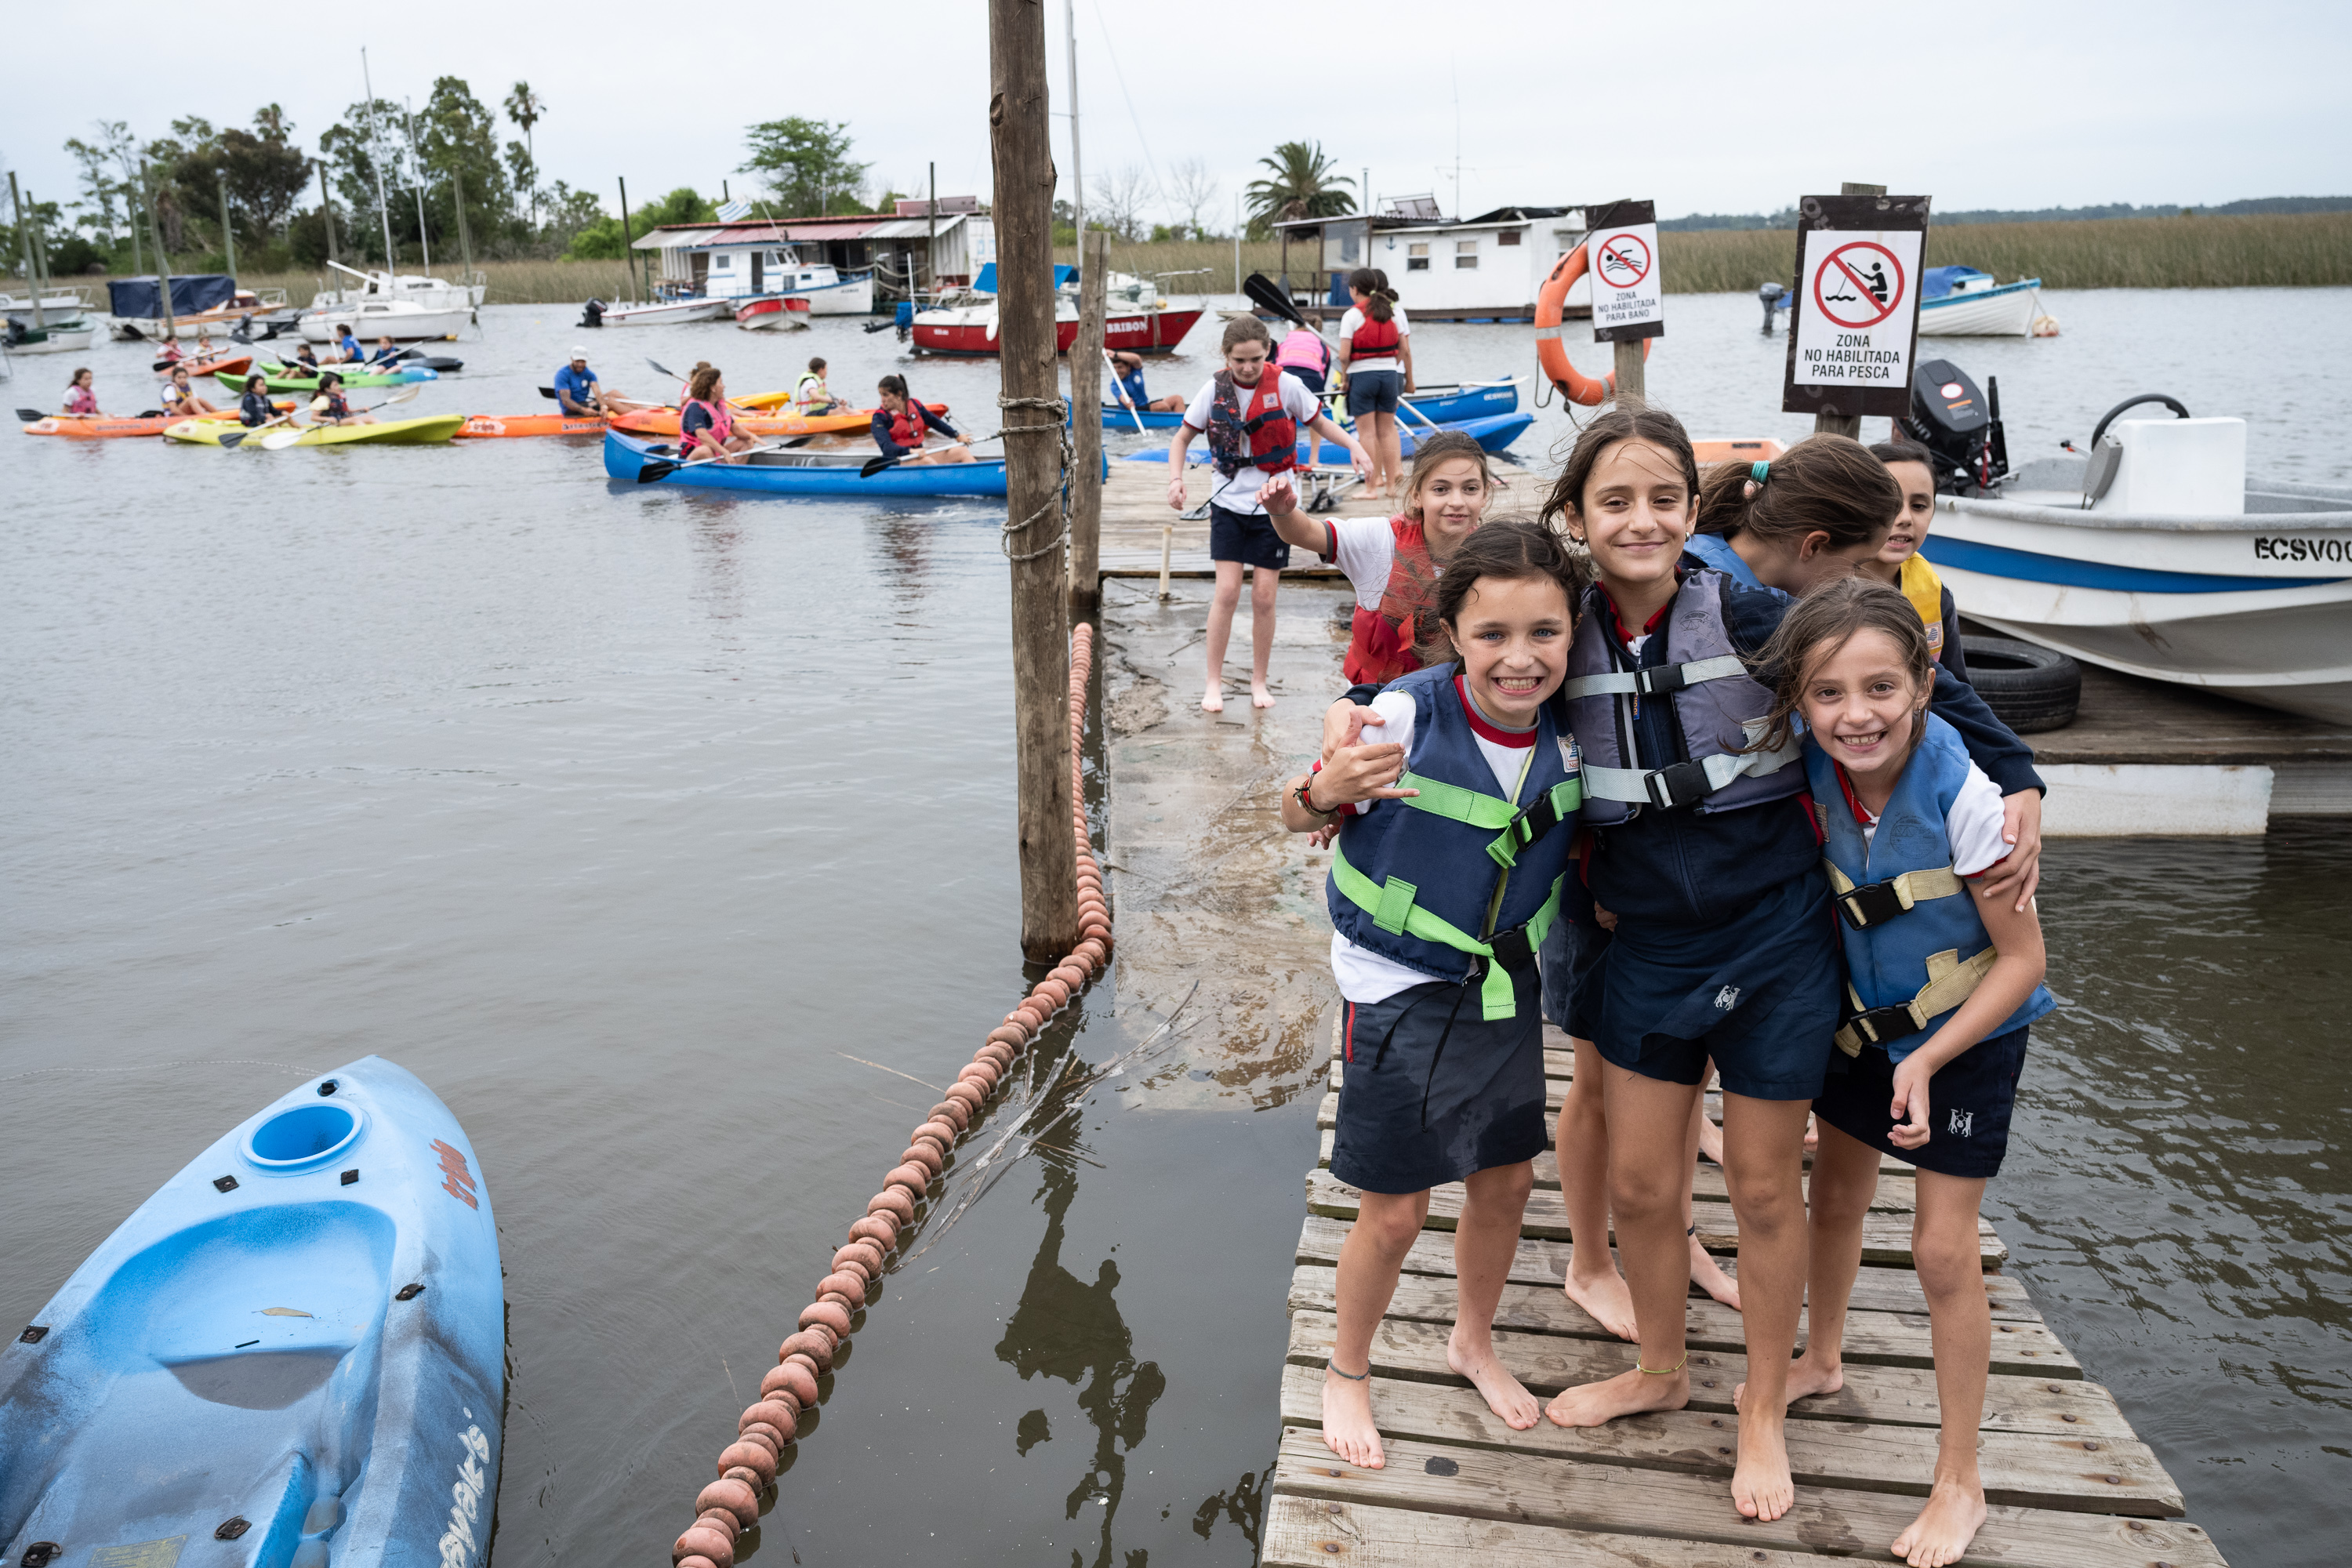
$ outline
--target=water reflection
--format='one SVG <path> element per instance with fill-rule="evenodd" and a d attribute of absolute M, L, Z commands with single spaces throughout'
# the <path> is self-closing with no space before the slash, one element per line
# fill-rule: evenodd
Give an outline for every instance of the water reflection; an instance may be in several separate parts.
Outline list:
<path fill-rule="evenodd" d="M 1115 1298 L 1120 1277 L 1116 1262 L 1105 1257 L 1088 1283 L 1061 1264 L 1066 1216 L 1077 1189 L 1076 1173 L 1043 1149 L 1046 1229 L 996 1353 L 1025 1381 L 1037 1374 L 1061 1379 L 1076 1390 L 1075 1401 L 1096 1428 L 1092 1464 L 1066 1498 L 1066 1518 L 1075 1520 L 1085 1504 L 1102 1507 L 1099 1548 L 1091 1568 L 1108 1568 L 1112 1562 L 1114 1524 L 1126 1483 L 1126 1458 L 1143 1440 L 1148 1412 L 1167 1389 L 1158 1363 L 1134 1360 L 1131 1335 Z M 1021 1453 L 1051 1438 L 1045 1413 L 1037 1409 L 1022 1417 L 1015 1433 Z M 1131 1568 L 1139 1568 L 1140 1551 L 1128 1553 Z M 1073 1550 L 1072 1568 L 1082 1568 L 1083 1555 Z"/>
<path fill-rule="evenodd" d="M 895 605 L 903 609 L 917 607 L 928 597 L 933 539 L 940 523 L 936 517 L 922 511 L 897 510 L 874 516 L 872 532 L 879 549 L 884 578 Z"/>

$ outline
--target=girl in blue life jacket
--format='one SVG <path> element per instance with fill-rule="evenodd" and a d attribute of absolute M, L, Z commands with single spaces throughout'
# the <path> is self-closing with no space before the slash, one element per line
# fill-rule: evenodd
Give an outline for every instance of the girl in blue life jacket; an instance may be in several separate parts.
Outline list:
<path fill-rule="evenodd" d="M 1814 1105 L 1822 1129 L 1811 1175 L 1810 1340 L 1787 1381 L 1790 1400 L 1842 1388 L 1841 1337 L 1883 1154 L 1916 1166 L 1913 1253 L 1930 1310 L 1941 1434 L 1929 1500 L 1889 1551 L 1919 1568 L 1939 1568 L 1960 1559 L 1987 1514 L 1976 1453 L 1987 1385 L 1990 1324 L 1979 1257 L 1979 1210 L 1986 1181 L 2000 1168 L 2031 1023 L 2053 1010 L 2037 913 L 1984 893 L 1979 881 L 2007 855 L 1998 788 L 1971 761 L 1956 730 L 1927 711 L 1935 663 L 1916 607 L 1895 587 L 1856 578 L 1821 590 L 1790 611 L 1763 656 L 1778 679 L 1765 744 L 1781 743 L 1801 718 L 1804 760 L 1845 959 L 1847 1005 L 1828 1082 Z"/>
<path fill-rule="evenodd" d="M 1284 825 L 1302 834 L 1340 821 L 1327 899 L 1334 926 L 1333 971 L 1346 1005 L 1345 1062 L 1330 1170 L 1361 1193 L 1361 1212 L 1338 1259 L 1336 1342 L 1323 1389 L 1323 1440 L 1349 1464 L 1376 1469 L 1385 1463 L 1368 1387 L 1372 1341 L 1437 1184 L 1463 1181 L 1466 1192 L 1454 1242 L 1459 1306 L 1446 1360 L 1514 1430 L 1535 1426 L 1540 1404 L 1496 1359 L 1490 1331 L 1548 1129 L 1535 952 L 1559 910 L 1579 796 L 1574 742 L 1557 727 L 1551 700 L 1562 683 L 1581 577 L 1577 557 L 1553 531 L 1526 521 L 1489 522 L 1461 542 L 1436 588 L 1435 622 L 1455 657 L 1393 680 L 1373 700 L 1379 721 L 1360 745 L 1286 785 Z"/>
<path fill-rule="evenodd" d="M 1822 1091 L 1840 1015 L 1836 945 L 1828 939 L 1826 887 L 1795 746 L 1758 747 L 1772 695 L 1748 669 L 1798 595 L 1846 575 L 1882 545 L 1902 498 L 1882 465 L 1845 437 L 1813 437 L 1761 470 L 1718 471 L 1701 492 L 1693 452 L 1679 422 L 1661 411 L 1615 409 L 1594 419 L 1580 439 L 1547 505 L 1590 547 L 1597 585 L 1589 593 L 1562 689 L 1584 761 L 1582 825 L 1594 832 L 1583 870 L 1593 901 L 1615 914 L 1614 931 L 1582 926 L 1547 951 L 1547 989 L 1580 1049 L 1578 1089 L 1600 1083 L 1609 1196 L 1642 1348 L 1636 1371 L 1564 1392 L 1547 1413 L 1566 1426 L 1687 1403 L 1685 1306 L 1690 1275 L 1685 1215 L 1692 1107 L 1710 1058 L 1725 1088 L 1724 1165 L 1740 1237 L 1739 1287 L 1749 1363 L 1759 1394 L 1742 1415 L 1732 1499 L 1744 1518 L 1777 1520 L 1794 1501 L 1781 1426 L 1806 1264 L 1801 1144 L 1811 1099 Z M 1932 699 L 2005 793 L 2037 790 L 2028 752 L 1966 688 L 1939 677 Z M 1690 553 L 1696 516 L 1735 549 L 1745 580 Z M 1586 1100 L 1583 1124 L 1562 1113 L 1562 1173 L 1596 1142 Z M 2020 804 L 2018 862 L 2031 858 L 2039 814 Z M 2013 874 L 2003 889 L 2023 902 Z"/>

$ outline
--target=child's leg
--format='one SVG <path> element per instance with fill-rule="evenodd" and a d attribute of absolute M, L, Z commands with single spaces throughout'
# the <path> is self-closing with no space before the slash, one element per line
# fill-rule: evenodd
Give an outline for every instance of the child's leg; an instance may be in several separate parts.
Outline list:
<path fill-rule="evenodd" d="M 1336 1287 L 1338 1322 L 1336 1343 L 1323 1390 L 1323 1435 L 1327 1447 L 1351 1464 L 1369 1468 L 1382 1468 L 1385 1459 L 1371 1412 L 1369 1381 L 1371 1340 L 1391 1298 L 1404 1258 L 1421 1231 L 1430 1195 L 1425 1192 L 1408 1194 L 1363 1194 L 1359 1218 L 1343 1243 L 1338 1264 Z"/>
<path fill-rule="evenodd" d="M 1465 1200 L 1456 1233 L 1457 1319 L 1448 1343 L 1447 1363 L 1458 1374 L 1470 1379 L 1496 1415 L 1516 1431 L 1534 1426 L 1541 1405 L 1498 1361 L 1492 1343 L 1492 1322 L 1516 1252 L 1526 1201 L 1534 1183 L 1531 1161 L 1475 1172 L 1465 1181 Z"/>
<path fill-rule="evenodd" d="M 1392 413 L 1375 416 L 1379 427 L 1382 469 L 1382 483 L 1392 491 L 1400 492 L 1402 481 L 1402 444 L 1398 416 Z"/>
<path fill-rule="evenodd" d="M 1260 709 L 1271 708 L 1276 702 L 1267 687 L 1271 651 L 1276 626 L 1276 598 L 1281 574 L 1275 568 L 1260 565 L 1251 567 L 1253 618 L 1252 637 L 1253 657 L 1252 691 L 1254 706 Z"/>
<path fill-rule="evenodd" d="M 1201 706 L 1209 712 L 1223 711 L 1222 674 L 1233 617 L 1238 602 L 1241 585 L 1242 564 L 1236 561 L 1215 562 L 1215 580 L 1205 634 L 1207 669 L 1207 684 Z"/>
<path fill-rule="evenodd" d="M 1891 1552 L 1918 1568 L 1941 1568 L 1960 1559 L 1987 1514 L 1978 1464 L 1979 1428 L 1982 1419 L 1990 1352 L 1990 1316 L 1982 1273 L 1977 1225 L 1984 1179 L 1945 1175 L 1918 1170 L 1914 1259 L 1930 1306 L 1932 1344 L 1941 1424 L 1938 1452 L 1930 1500 L 1912 1524 L 1891 1544 Z M 1835 1134 L 1825 1128 L 1823 1143 Z"/>
<path fill-rule="evenodd" d="M 1780 1518 L 1793 1504 L 1793 1485 L 1784 1442 L 1786 1391 L 1806 1281 L 1808 1249 L 1801 1148 L 1810 1100 L 1769 1100 L 1725 1092 L 1726 1173 L 1740 1236 L 1739 1271 L 1750 1394 L 1739 1417 L 1738 1461 L 1732 1484 L 1734 1505 L 1744 1517 L 1768 1521 Z"/>
<path fill-rule="evenodd" d="M 1702 1098 L 1695 1111 L 1695 1125 L 1698 1137 L 1698 1152 L 1719 1167 L 1723 1163 L 1723 1143 L 1720 1127 L 1704 1111 L 1704 1091 L 1717 1081 L 1716 1070 L 1710 1058 L 1706 1077 L 1702 1079 Z"/>
<path fill-rule="evenodd" d="M 1808 1195 L 1810 1234 L 1805 1352 L 1790 1370 L 1786 1389 L 1787 1401 L 1837 1391 L 1843 1387 L 1842 1342 L 1847 1310 L 1860 1264 L 1864 1223 L 1878 1185 L 1880 1157 L 1878 1151 L 1823 1123 L 1811 1176 Z M 1735 1387 L 1735 1405 L 1745 1409 L 1746 1383 Z"/>
<path fill-rule="evenodd" d="M 1717 1163 L 1720 1165 L 1721 1134 L 1705 1111 L 1705 1092 L 1714 1074 L 1711 1062 L 1700 1083 L 1700 1094 L 1693 1099 L 1685 1157 L 1685 1211 L 1691 1278 L 1712 1300 L 1738 1310 L 1741 1302 L 1737 1282 L 1726 1273 L 1696 1236 L 1696 1212 L 1691 1205 L 1691 1193 L 1697 1157 L 1713 1132 Z"/>
<path fill-rule="evenodd" d="M 1614 1377 L 1567 1389 L 1546 1408 L 1549 1419 L 1563 1426 L 1594 1426 L 1622 1415 L 1683 1407 L 1690 1396 L 1685 1342 L 1688 1255 L 1685 1234 L 1687 1183 L 1682 1163 L 1691 1103 L 1698 1087 L 1649 1079 L 1612 1064 L 1603 1066 L 1604 1113 L 1610 1134 L 1610 1204 L 1640 1334 L 1637 1367 Z"/>
<path fill-rule="evenodd" d="M 1564 1288 L 1567 1298 L 1610 1331 L 1627 1341 L 1638 1338 L 1631 1294 L 1609 1246 L 1609 1141 L 1603 1108 L 1603 1060 L 1591 1041 L 1572 1037 L 1574 1070 L 1557 1125 L 1555 1145 L 1571 1238 L 1571 1253 Z"/>

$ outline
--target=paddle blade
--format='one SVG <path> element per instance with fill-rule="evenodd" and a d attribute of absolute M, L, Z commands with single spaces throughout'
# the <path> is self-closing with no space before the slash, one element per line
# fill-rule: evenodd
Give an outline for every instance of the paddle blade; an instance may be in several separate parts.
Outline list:
<path fill-rule="evenodd" d="M 222 435 L 218 444 L 224 449 L 234 449 L 239 447 L 252 431 L 239 431 Z"/>
<path fill-rule="evenodd" d="M 1300 326 L 1307 325 L 1304 318 L 1295 304 L 1276 283 L 1259 273 L 1252 273 L 1244 282 L 1244 292 L 1255 304 Z"/>
<path fill-rule="evenodd" d="M 656 362 L 648 357 L 646 363 L 659 374 L 668 378 L 681 380 L 685 379 Z"/>
<path fill-rule="evenodd" d="M 859 478 L 869 478 L 892 466 L 901 459 L 887 456 L 878 456 L 863 464 L 859 471 Z"/>
<path fill-rule="evenodd" d="M 21 422 L 29 423 L 36 422 L 50 416 L 39 410 L 20 407 L 15 412 Z"/>
<path fill-rule="evenodd" d="M 287 428 L 274 431 L 262 437 L 259 443 L 261 449 L 273 451 L 285 449 L 299 442 L 306 432 L 299 429 Z"/>
<path fill-rule="evenodd" d="M 646 463 L 640 469 L 635 480 L 639 484 L 648 484 L 663 479 L 682 465 L 673 462 L 653 460 Z"/>
<path fill-rule="evenodd" d="M 537 389 L 542 397 L 551 400 L 560 401 L 560 395 L 554 388 L 542 386 Z"/>

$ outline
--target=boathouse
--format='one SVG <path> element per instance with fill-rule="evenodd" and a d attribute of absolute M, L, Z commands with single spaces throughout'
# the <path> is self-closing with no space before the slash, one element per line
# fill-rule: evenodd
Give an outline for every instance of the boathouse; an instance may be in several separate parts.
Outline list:
<path fill-rule="evenodd" d="M 845 277 L 873 268 L 877 299 L 906 296 L 911 274 L 915 291 L 928 293 L 935 285 L 965 286 L 996 257 L 993 221 L 972 198 L 942 197 L 935 222 L 922 200 L 901 200 L 897 213 L 755 218 L 732 224 L 668 225 L 654 228 L 632 242 L 635 249 L 660 254 L 659 281 L 715 298 L 751 298 L 784 286 L 780 277 L 803 268 L 828 266 Z"/>
<path fill-rule="evenodd" d="M 1539 283 L 1561 256 L 1584 242 L 1585 209 L 1580 206 L 1506 205 L 1467 219 L 1441 217 L 1431 197 L 1401 197 L 1377 215 L 1291 220 L 1271 226 L 1288 248 L 1286 269 L 1295 290 L 1331 310 L 1348 308 L 1347 274 L 1362 266 L 1383 269 L 1410 319 L 1475 322 L 1532 322 Z M 1590 316 L 1590 283 L 1580 279 L 1569 291 L 1566 314 Z"/>

